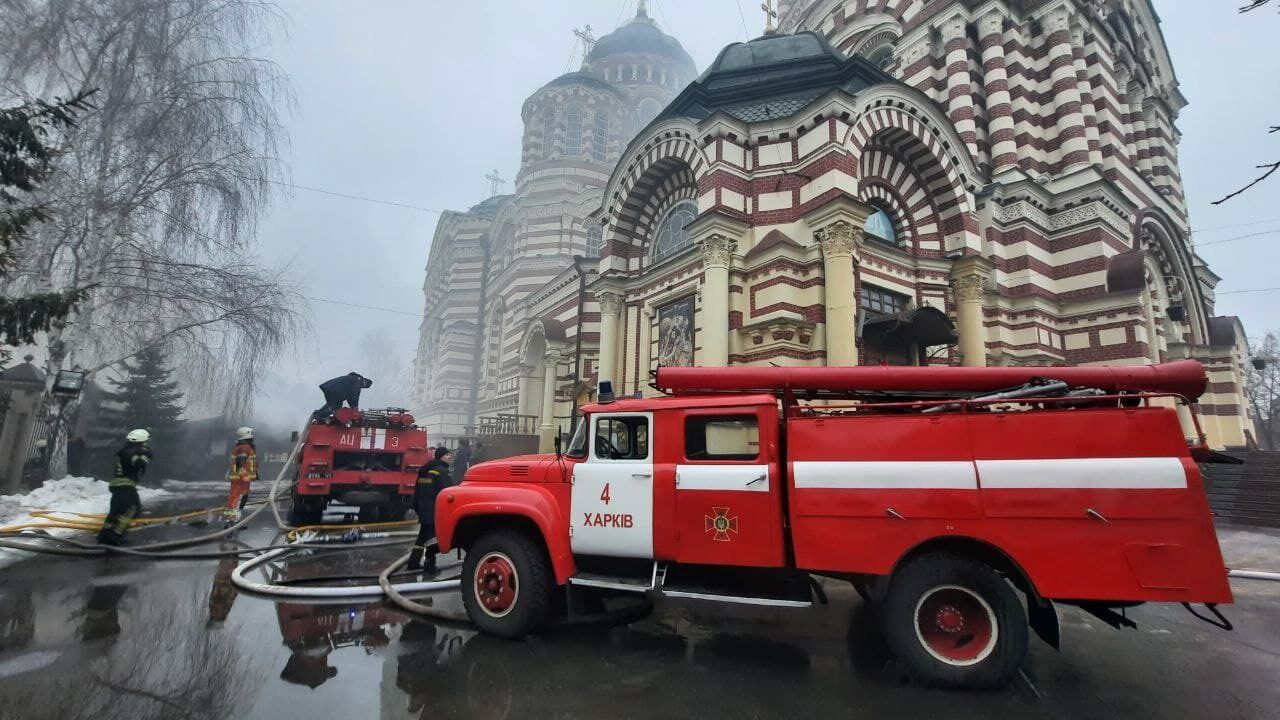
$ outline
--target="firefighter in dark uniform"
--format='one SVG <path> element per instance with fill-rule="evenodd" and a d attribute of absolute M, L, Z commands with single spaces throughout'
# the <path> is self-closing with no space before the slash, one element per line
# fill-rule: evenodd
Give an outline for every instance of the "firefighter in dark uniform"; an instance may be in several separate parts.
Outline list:
<path fill-rule="evenodd" d="M 435 538 L 435 503 L 440 491 L 453 485 L 449 469 L 453 454 L 447 448 L 439 447 L 434 451 L 434 458 L 419 470 L 414 501 L 414 508 L 420 522 L 420 529 L 409 559 L 409 569 L 433 573 L 437 572 L 435 548 L 428 549 L 428 543 Z"/>
<path fill-rule="evenodd" d="M 330 379 L 319 386 L 324 396 L 325 404 L 314 413 L 315 419 L 320 420 L 332 417 L 337 409 L 341 408 L 344 402 L 353 409 L 358 409 L 361 390 L 370 388 L 373 383 L 371 379 L 366 378 L 355 372 L 351 372 L 346 375 Z"/>
<path fill-rule="evenodd" d="M 125 446 L 117 452 L 115 471 L 109 486 L 111 497 L 109 511 L 98 537 L 99 544 L 124 545 L 124 537 L 130 523 L 142 510 L 137 484 L 143 476 L 152 458 L 152 451 L 148 444 L 150 437 L 149 432 L 143 429 L 136 429 L 127 433 Z"/>

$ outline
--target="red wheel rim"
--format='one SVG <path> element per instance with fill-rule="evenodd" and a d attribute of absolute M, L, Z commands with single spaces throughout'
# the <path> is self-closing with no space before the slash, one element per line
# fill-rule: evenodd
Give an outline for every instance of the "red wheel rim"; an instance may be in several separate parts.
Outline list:
<path fill-rule="evenodd" d="M 981 662 L 993 651 L 998 637 L 998 624 L 990 605 L 972 590 L 957 585 L 937 586 L 923 594 L 917 604 L 915 614 L 916 634 L 923 647 L 938 660 L 953 666 L 966 666 Z"/>
<path fill-rule="evenodd" d="M 487 554 L 477 563 L 474 575 L 474 592 L 480 608 L 487 614 L 493 617 L 502 617 L 509 613 L 515 605 L 519 594 L 519 587 L 517 573 L 510 558 L 501 552 L 492 552 Z"/>

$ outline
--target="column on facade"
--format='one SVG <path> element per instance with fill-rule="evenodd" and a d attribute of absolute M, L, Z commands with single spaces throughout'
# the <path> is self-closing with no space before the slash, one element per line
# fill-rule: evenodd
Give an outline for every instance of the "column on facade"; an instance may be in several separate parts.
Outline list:
<path fill-rule="evenodd" d="M 623 298 L 620 293 L 612 291 L 602 291 L 597 294 L 601 315 L 600 319 L 599 364 L 597 371 L 597 382 L 616 381 L 619 332 L 619 317 L 623 304 Z M 615 393 L 621 390 L 615 384 Z"/>
<path fill-rule="evenodd" d="M 728 366 L 729 332 L 729 270 L 737 244 L 734 239 L 722 234 L 711 234 L 701 241 L 704 268 L 702 293 L 702 357 L 698 358 L 697 364 L 703 366 Z"/>
<path fill-rule="evenodd" d="M 1085 29 L 1082 24 L 1076 24 L 1071 28 L 1073 63 L 1084 122 L 1085 135 L 1090 165 L 1102 166 L 1101 144 L 1098 126 L 1098 117 L 1092 84 L 1089 76 L 1087 63 L 1085 59 Z M 1087 22 L 1084 18 L 1079 18 L 1079 23 Z"/>
<path fill-rule="evenodd" d="M 632 391 L 637 392 L 643 392 L 649 385 L 650 380 L 649 373 L 653 366 L 652 347 L 652 328 L 654 316 L 654 308 L 647 305 L 639 308 L 639 329 L 637 341 L 637 346 L 639 361 L 639 373 L 637 385 Z"/>
<path fill-rule="evenodd" d="M 1059 145 L 1061 172 L 1089 163 L 1089 157 L 1084 118 L 1075 67 L 1071 28 L 1072 14 L 1070 8 L 1063 6 L 1050 11 L 1046 19 L 1046 28 L 1050 31 L 1047 43 L 1051 86 L 1055 95 L 1056 128 Z"/>
<path fill-rule="evenodd" d="M 964 17 L 956 16 L 944 22 L 940 28 L 945 54 L 949 117 L 972 157 L 977 158 L 977 144 L 975 112 L 971 74 L 969 67 L 967 23 Z"/>
<path fill-rule="evenodd" d="M 532 388 L 531 379 L 536 368 L 531 365 L 523 363 L 518 366 L 518 397 L 516 413 L 521 415 L 528 414 L 533 414 L 534 402 L 530 395 Z"/>
<path fill-rule="evenodd" d="M 1124 166 L 1130 165 L 1132 155 L 1130 145 L 1133 139 L 1128 117 L 1127 102 L 1126 96 L 1132 74 L 1128 66 L 1123 64 L 1116 64 L 1113 73 L 1113 81 L 1115 89 L 1113 110 L 1108 113 L 1112 127 L 1112 131 L 1116 136 L 1118 141 L 1114 151 L 1114 159 L 1117 164 Z"/>
<path fill-rule="evenodd" d="M 555 351 L 548 350 L 544 358 L 544 375 L 540 405 L 540 422 L 539 426 L 540 452 L 548 452 L 552 451 L 557 429 L 555 422 L 555 401 L 558 365 L 561 359 L 559 353 Z"/>
<path fill-rule="evenodd" d="M 1017 166 L 1017 144 L 1005 54 L 1004 13 L 992 11 L 980 18 L 978 23 L 984 72 L 983 78 L 986 101 L 986 114 L 988 123 L 992 173 Z"/>
<path fill-rule="evenodd" d="M 986 291 L 990 284 L 991 264 L 983 258 L 974 256 L 957 260 L 952 269 L 951 276 L 957 311 L 957 327 L 962 365 L 970 367 L 982 367 L 987 365 L 986 342 L 986 332 L 984 322 L 984 311 Z"/>
<path fill-rule="evenodd" d="M 858 362 L 855 332 L 856 326 L 857 301 L 854 290 L 854 266 L 863 242 L 863 230 L 844 220 L 838 220 L 823 228 L 815 234 L 822 250 L 824 266 L 824 299 L 827 366 L 856 366 Z"/>
<path fill-rule="evenodd" d="M 1147 107 L 1149 102 L 1148 97 L 1140 82 L 1136 81 L 1130 83 L 1126 98 L 1133 148 L 1133 161 L 1140 173 L 1144 175 L 1150 175 L 1152 168 L 1152 163 L 1149 142 L 1149 129 L 1147 121 Z"/>

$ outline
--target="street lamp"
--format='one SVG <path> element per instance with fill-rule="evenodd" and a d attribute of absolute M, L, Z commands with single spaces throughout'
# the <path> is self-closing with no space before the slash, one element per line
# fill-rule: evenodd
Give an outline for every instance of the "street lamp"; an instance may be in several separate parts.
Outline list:
<path fill-rule="evenodd" d="M 84 370 L 78 367 L 70 370 L 58 370 L 51 391 L 55 395 L 70 399 L 75 398 L 82 392 L 87 374 Z"/>

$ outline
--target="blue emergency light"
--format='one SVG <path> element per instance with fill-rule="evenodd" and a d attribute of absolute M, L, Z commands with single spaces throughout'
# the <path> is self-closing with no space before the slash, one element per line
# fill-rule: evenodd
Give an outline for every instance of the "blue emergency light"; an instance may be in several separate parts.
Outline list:
<path fill-rule="evenodd" d="M 599 383 L 597 395 L 597 401 L 602 404 L 615 402 L 615 398 L 612 381 L 607 380 L 603 380 Z"/>

